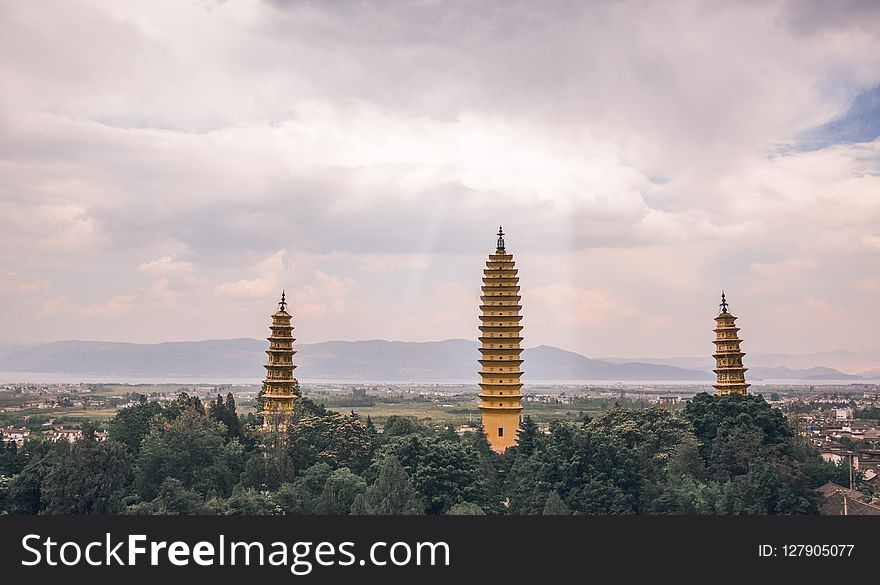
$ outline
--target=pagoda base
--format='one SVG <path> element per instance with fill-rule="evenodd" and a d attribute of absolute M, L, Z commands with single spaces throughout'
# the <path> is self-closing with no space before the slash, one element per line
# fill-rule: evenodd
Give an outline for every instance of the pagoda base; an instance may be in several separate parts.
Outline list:
<path fill-rule="evenodd" d="M 514 408 L 487 408 L 480 406 L 483 427 L 490 445 L 495 452 L 502 453 L 508 448 L 516 445 L 521 416 L 522 407 Z"/>

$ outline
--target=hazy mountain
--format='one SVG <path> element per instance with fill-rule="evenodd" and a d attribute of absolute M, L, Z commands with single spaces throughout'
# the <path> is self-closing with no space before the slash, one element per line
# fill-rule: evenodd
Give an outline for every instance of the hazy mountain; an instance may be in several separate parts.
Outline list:
<path fill-rule="evenodd" d="M 846 350 L 837 350 L 833 351 L 804 354 L 764 353 L 748 354 L 745 359 L 749 367 L 756 367 L 761 366 L 770 367 L 783 366 L 794 369 L 807 369 L 815 367 L 822 367 L 831 368 L 849 373 L 859 373 L 859 371 L 880 366 L 880 351 L 875 350 L 850 351 Z"/>
<path fill-rule="evenodd" d="M 34 346 L 38 345 L 38 343 L 9 342 L 8 342 L 0 342 L 0 358 L 8 356 Z"/>
<path fill-rule="evenodd" d="M 643 357 L 628 358 L 614 357 L 603 357 L 595 358 L 603 361 L 618 364 L 636 362 L 648 364 L 663 365 L 689 369 L 696 369 L 710 371 L 715 365 L 715 360 L 709 355 L 704 356 L 692 357 L 649 358 Z"/>
<path fill-rule="evenodd" d="M 866 379 L 861 376 L 844 373 L 832 368 L 822 367 L 815 367 L 804 369 L 792 369 L 784 366 L 774 367 L 764 367 L 760 366 L 749 369 L 748 376 L 753 379 L 774 379 L 783 380 L 787 379 L 810 380 L 859 380 Z"/>
<path fill-rule="evenodd" d="M 877 379 L 880 374 L 880 351 L 874 350 L 855 351 L 838 350 L 834 351 L 805 354 L 763 353 L 746 353 L 744 363 L 752 377 L 764 379 L 811 379 L 818 380 Z M 709 372 L 715 367 L 713 358 L 708 355 L 697 357 L 646 358 L 628 358 L 608 357 L 598 358 L 604 361 L 619 364 L 634 361 L 650 364 L 672 366 Z"/>
<path fill-rule="evenodd" d="M 262 379 L 267 342 L 253 339 L 233 339 L 151 344 L 75 341 L 54 342 L 32 347 L 0 359 L 0 371 L 129 376 L 167 378 L 171 376 L 192 377 L 199 376 Z M 297 376 L 305 381 L 328 379 L 367 381 L 477 380 L 478 343 L 465 340 L 449 340 L 434 342 L 396 342 L 372 340 L 352 342 L 338 341 L 297 345 Z M 634 362 L 618 364 L 588 358 L 579 354 L 548 346 L 524 350 L 526 381 L 579 380 L 675 380 L 708 381 L 713 377 L 706 372 L 663 365 Z"/>
<path fill-rule="evenodd" d="M 861 375 L 864 379 L 873 380 L 880 380 L 880 368 L 873 368 L 871 369 L 867 369 L 859 371 L 859 375 Z"/>
<path fill-rule="evenodd" d="M 171 342 L 155 344 L 140 344 L 115 342 L 63 341 L 47 343 L 26 349 L 0 359 L 0 371 L 82 374 L 109 374 L 127 376 L 174 376 L 205 375 L 239 377 L 261 376 L 263 371 L 260 366 L 265 360 L 264 352 L 268 343 L 250 339 L 233 339 L 190 342 Z"/>
<path fill-rule="evenodd" d="M 61 341 L 29 347 L 0 359 L 0 371 L 116 376 L 145 378 L 200 377 L 261 380 L 264 374 L 266 340 L 232 339 L 151 344 L 77 341 Z M 467 340 L 448 340 L 433 342 L 399 342 L 371 340 L 351 342 L 337 341 L 297 345 L 297 376 L 303 380 L 400 381 L 477 381 L 478 343 Z M 524 350 L 524 382 L 573 380 L 639 381 L 655 380 L 709 381 L 714 378 L 712 357 L 640 358 L 611 358 L 593 359 L 548 345 Z M 876 379 L 880 372 L 880 356 L 875 352 L 836 351 L 801 355 L 777 354 L 748 354 L 745 359 L 751 379 L 849 380 Z"/>
<path fill-rule="evenodd" d="M 530 380 L 618 380 L 622 381 L 653 380 L 710 381 L 714 377 L 706 372 L 667 365 L 643 363 L 632 361 L 617 364 L 602 360 L 590 359 L 576 353 L 549 346 L 544 345 L 524 350 L 524 368 Z"/>

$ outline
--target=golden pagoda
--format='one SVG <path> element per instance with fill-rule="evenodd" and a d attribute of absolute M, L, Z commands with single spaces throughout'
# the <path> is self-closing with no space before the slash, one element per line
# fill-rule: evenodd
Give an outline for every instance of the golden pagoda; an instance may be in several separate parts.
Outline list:
<path fill-rule="evenodd" d="M 298 381 L 294 378 L 293 371 L 296 367 L 293 363 L 294 350 L 292 333 L 291 316 L 286 310 L 285 292 L 282 293 L 279 309 L 272 315 L 271 336 L 267 338 L 270 343 L 267 353 L 268 359 L 264 366 L 268 372 L 263 383 L 263 414 L 264 428 L 272 428 L 283 431 L 292 415 L 294 404 L 299 394 Z"/>
<path fill-rule="evenodd" d="M 491 448 L 499 453 L 516 444 L 522 408 L 521 377 L 521 311 L 517 271 L 512 254 L 506 253 L 503 230 L 499 228 L 496 252 L 490 255 L 484 271 L 481 301 L 480 351 L 481 379 L 479 396 L 483 427 Z"/>
<path fill-rule="evenodd" d="M 728 311 L 728 304 L 723 291 L 720 305 L 721 311 L 716 318 L 715 338 L 716 352 L 713 356 L 716 360 L 716 370 L 717 380 L 715 385 L 716 395 L 735 394 L 745 395 L 749 386 L 744 379 L 747 368 L 743 367 L 742 359 L 745 354 L 740 349 L 741 340 L 738 336 L 739 328 L 735 326 L 736 317 Z"/>

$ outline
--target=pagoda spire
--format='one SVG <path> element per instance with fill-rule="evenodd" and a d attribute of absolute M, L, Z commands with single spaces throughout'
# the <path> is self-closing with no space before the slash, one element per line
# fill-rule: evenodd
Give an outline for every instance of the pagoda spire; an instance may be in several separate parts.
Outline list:
<path fill-rule="evenodd" d="M 742 359 L 745 354 L 741 350 L 740 345 L 742 341 L 738 336 L 739 329 L 735 324 L 736 318 L 730 311 L 723 290 L 719 316 L 715 317 L 716 325 L 715 331 L 716 337 L 714 342 L 716 349 L 713 356 L 716 360 L 716 367 L 714 371 L 717 377 L 715 386 L 716 395 L 735 394 L 747 395 L 747 389 L 750 385 L 745 381 L 745 373 L 748 369 L 744 367 Z"/>
<path fill-rule="evenodd" d="M 292 317 L 286 310 L 286 294 L 283 290 L 278 310 L 272 316 L 271 333 L 269 338 L 269 348 L 266 352 L 268 357 L 265 366 L 267 372 L 262 388 L 262 412 L 264 428 L 272 428 L 283 432 L 290 420 L 295 402 L 300 393 L 298 382 L 292 373 L 296 367 L 293 363 L 293 356 L 296 352 L 293 348 L 292 326 L 291 321 Z"/>
<path fill-rule="evenodd" d="M 516 444 L 522 408 L 521 357 L 521 321 L 518 271 L 515 267 L 513 255 L 506 252 L 503 229 L 499 226 L 497 248 L 494 254 L 490 254 L 484 270 L 481 303 L 480 327 L 481 377 L 479 400 L 483 427 L 490 445 L 494 451 L 501 452 Z"/>

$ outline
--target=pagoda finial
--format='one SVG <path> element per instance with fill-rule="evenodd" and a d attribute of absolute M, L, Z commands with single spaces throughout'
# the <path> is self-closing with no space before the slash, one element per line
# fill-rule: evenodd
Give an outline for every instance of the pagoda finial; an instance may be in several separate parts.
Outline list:
<path fill-rule="evenodd" d="M 286 292 L 284 289 L 282 292 L 281 300 L 279 304 L 279 310 L 281 311 L 285 311 L 286 307 L 286 299 L 285 301 Z"/>
<path fill-rule="evenodd" d="M 506 249 L 505 248 L 504 235 L 502 227 L 503 226 L 499 226 L 497 245 L 497 249 L 502 250 Z"/>
<path fill-rule="evenodd" d="M 728 303 L 727 303 L 724 291 L 722 291 L 721 301 L 720 305 L 719 305 L 721 309 L 721 313 L 727 313 L 728 311 Z"/>

